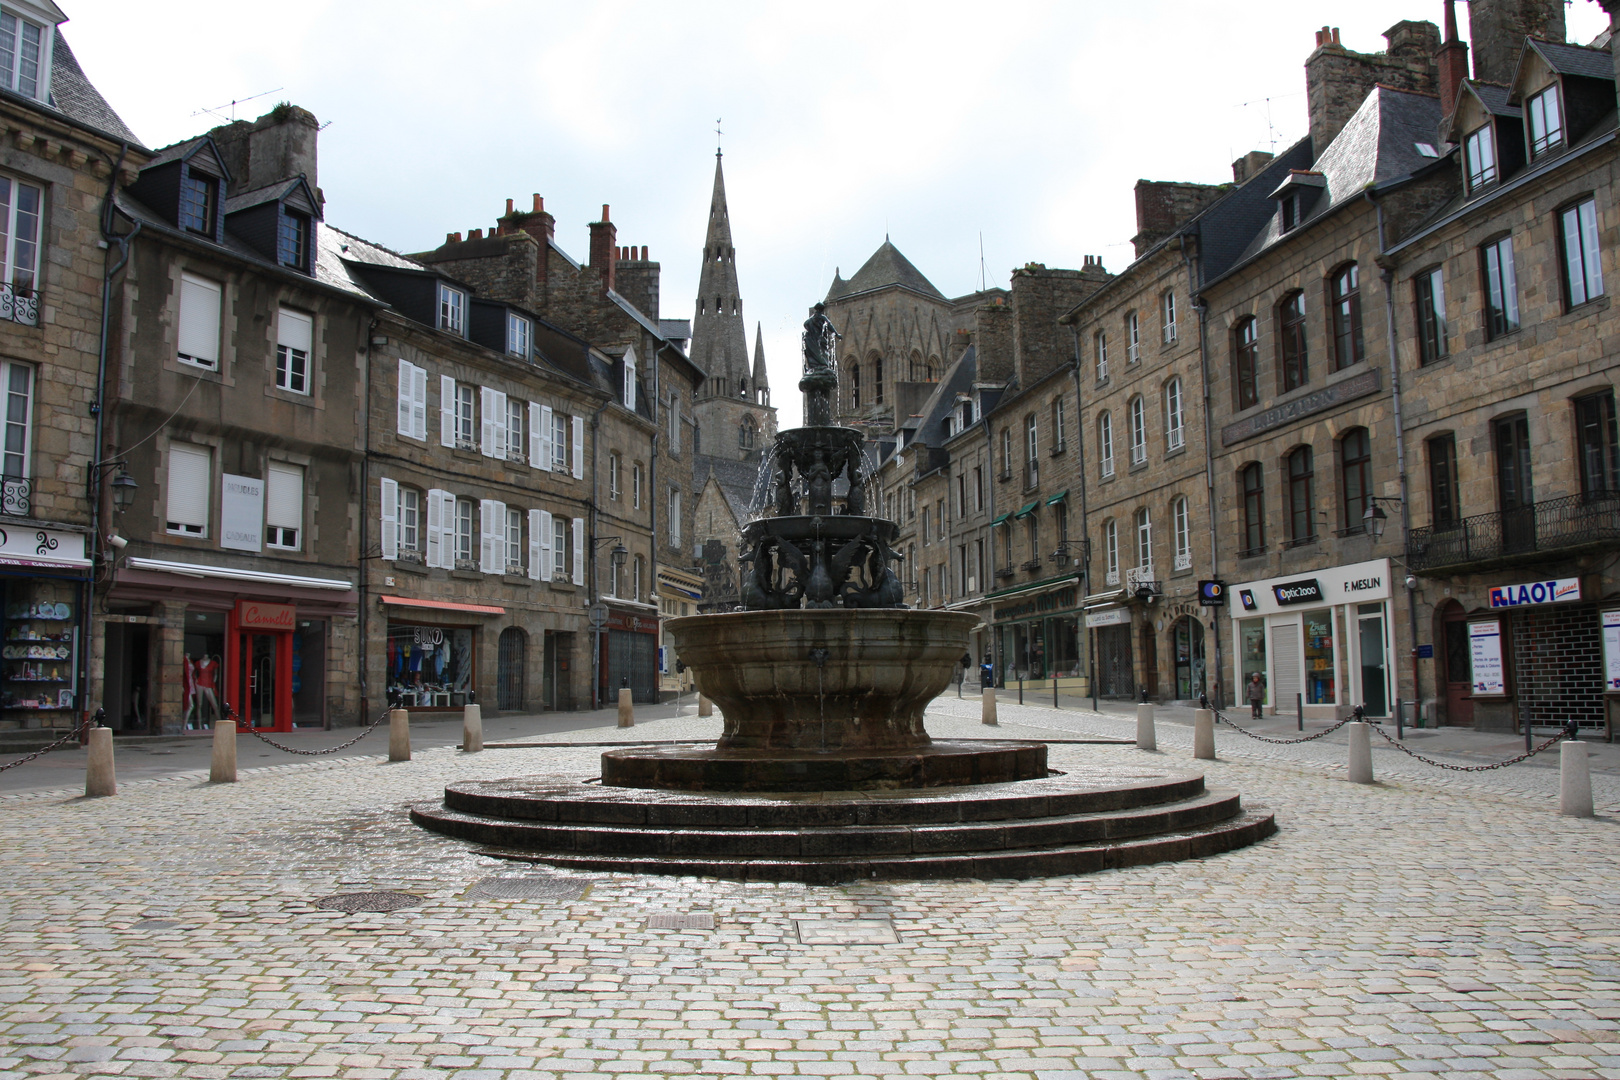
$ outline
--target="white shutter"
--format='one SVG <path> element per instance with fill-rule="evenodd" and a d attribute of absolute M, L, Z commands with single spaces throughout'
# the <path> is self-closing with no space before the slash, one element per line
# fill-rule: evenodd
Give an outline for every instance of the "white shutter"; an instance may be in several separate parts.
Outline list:
<path fill-rule="evenodd" d="M 584 419 L 575 415 L 572 419 L 573 467 L 573 476 L 577 479 L 583 479 L 584 447 Z"/>
<path fill-rule="evenodd" d="M 668 529 L 671 547 L 680 548 L 682 543 L 682 528 L 681 495 L 678 489 L 671 489 L 669 504 L 669 518 Z"/>
<path fill-rule="evenodd" d="M 494 568 L 495 563 L 494 548 L 494 522 L 496 503 L 491 500 L 480 499 L 479 504 L 479 560 L 481 572 L 487 574 L 499 572 Z"/>
<path fill-rule="evenodd" d="M 502 574 L 506 573 L 507 535 L 507 504 L 502 501 L 492 501 L 491 514 L 491 573 Z"/>
<path fill-rule="evenodd" d="M 539 460 L 539 467 L 547 471 L 552 471 L 553 447 L 553 407 L 541 405 L 539 409 L 541 419 L 540 424 L 540 442 L 541 452 Z"/>
<path fill-rule="evenodd" d="M 573 518 L 572 523 L 572 534 L 574 563 L 573 582 L 577 587 L 585 584 L 585 545 L 584 518 Z"/>
<path fill-rule="evenodd" d="M 508 458 L 511 445 L 509 422 L 508 397 L 506 393 L 492 390 L 490 394 L 494 417 L 493 421 L 494 431 L 494 456 L 503 459 Z"/>
<path fill-rule="evenodd" d="M 456 422 L 456 384 L 453 378 L 441 375 L 441 445 L 452 448 L 455 444 Z"/>
<path fill-rule="evenodd" d="M 549 417 L 546 410 L 537 403 L 530 401 L 529 406 L 529 456 L 531 467 L 550 471 L 549 450 Z"/>
<path fill-rule="evenodd" d="M 415 437 L 414 408 L 414 366 L 402 358 L 398 362 L 399 366 L 397 406 L 398 410 L 397 431 L 401 436 Z"/>
<path fill-rule="evenodd" d="M 445 490 L 441 495 L 441 549 L 443 566 L 448 569 L 454 569 L 456 565 L 458 546 L 457 531 L 458 527 L 456 495 Z"/>
<path fill-rule="evenodd" d="M 541 572 L 539 576 L 543 579 L 550 580 L 554 574 L 554 528 L 553 515 L 549 512 L 541 510 L 535 512 L 539 514 L 540 531 Z"/>
<path fill-rule="evenodd" d="M 170 526 L 190 526 L 192 535 L 206 535 L 209 515 L 209 496 L 211 473 L 211 452 L 206 448 L 171 443 L 169 450 L 169 457 L 167 481 L 167 521 Z"/>
<path fill-rule="evenodd" d="M 266 524 L 273 527 L 298 530 L 302 525 L 304 472 L 302 467 L 271 462 L 267 468 Z"/>
<path fill-rule="evenodd" d="M 426 420 L 427 404 L 427 369 L 412 365 L 412 437 L 426 442 L 427 434 Z"/>
<path fill-rule="evenodd" d="M 628 410 L 636 411 L 636 388 L 637 384 L 636 369 L 636 356 L 633 348 L 626 350 L 623 358 L 624 372 L 623 402 Z"/>
<path fill-rule="evenodd" d="M 180 357 L 210 368 L 217 368 L 219 363 L 222 298 L 222 286 L 218 283 L 183 273 L 181 282 L 177 353 Z"/>
<path fill-rule="evenodd" d="M 529 539 L 528 546 L 528 574 L 531 579 L 540 579 L 545 573 L 545 551 L 542 542 L 543 512 L 537 509 L 529 509 L 528 516 Z"/>
<path fill-rule="evenodd" d="M 425 564 L 429 567 L 440 567 L 444 565 L 443 537 L 443 523 L 442 519 L 443 503 L 441 498 L 445 493 L 438 489 L 430 489 L 427 493 L 427 512 Z"/>
<path fill-rule="evenodd" d="M 312 353 L 313 331 L 312 316 L 283 307 L 278 309 L 277 340 L 278 345 L 303 352 L 307 356 Z"/>
<path fill-rule="evenodd" d="M 480 387 L 480 407 L 481 411 L 480 440 L 480 452 L 487 457 L 497 456 L 497 433 L 495 413 L 495 391 L 487 387 Z"/>
<path fill-rule="evenodd" d="M 681 402 L 678 393 L 670 396 L 669 435 L 671 454 L 679 454 L 681 450 L 680 442 L 681 428 Z"/>
<path fill-rule="evenodd" d="M 398 483 L 392 479 L 382 478 L 380 482 L 381 520 L 381 554 L 383 559 L 394 560 L 398 559 L 399 535 L 398 508 Z"/>

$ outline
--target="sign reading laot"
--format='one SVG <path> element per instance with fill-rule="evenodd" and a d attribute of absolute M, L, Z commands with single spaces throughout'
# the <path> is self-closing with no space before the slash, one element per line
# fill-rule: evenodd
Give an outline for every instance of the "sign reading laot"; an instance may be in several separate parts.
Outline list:
<path fill-rule="evenodd" d="M 1379 371 L 1375 367 L 1361 374 L 1332 384 L 1312 393 L 1304 395 L 1223 427 L 1221 434 L 1223 446 L 1233 444 L 1266 431 L 1378 391 L 1381 385 Z"/>
<path fill-rule="evenodd" d="M 237 604 L 236 621 L 239 627 L 245 629 L 261 629 L 285 631 L 293 630 L 296 625 L 295 606 L 239 600 Z"/>

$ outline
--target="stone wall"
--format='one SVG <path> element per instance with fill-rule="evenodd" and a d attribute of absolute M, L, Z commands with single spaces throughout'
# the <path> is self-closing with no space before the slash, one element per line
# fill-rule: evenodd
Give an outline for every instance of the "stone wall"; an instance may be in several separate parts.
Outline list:
<path fill-rule="evenodd" d="M 1404 21 L 1384 33 L 1389 49 L 1381 53 L 1356 53 L 1341 46 L 1337 27 L 1317 31 L 1317 46 L 1306 62 L 1307 95 L 1312 146 L 1319 156 L 1376 85 L 1431 94 L 1438 94 L 1438 70 L 1434 56 L 1440 42 L 1438 30 L 1432 23 Z"/>

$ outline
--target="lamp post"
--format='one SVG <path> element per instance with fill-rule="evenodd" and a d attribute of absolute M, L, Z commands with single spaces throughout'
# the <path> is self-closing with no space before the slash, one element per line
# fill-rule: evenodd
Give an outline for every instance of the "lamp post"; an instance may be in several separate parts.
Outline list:
<path fill-rule="evenodd" d="M 600 621 L 593 618 L 592 684 L 591 693 L 593 709 L 601 707 L 602 660 L 601 655 L 602 635 L 605 628 L 605 618 Z M 612 568 L 612 585 L 610 596 L 617 599 L 617 591 L 621 572 L 630 554 L 619 535 L 594 537 L 592 544 L 593 557 L 597 547 L 612 541 L 616 546 L 609 552 Z M 595 575 L 593 572 L 591 584 L 593 594 L 597 592 Z"/>

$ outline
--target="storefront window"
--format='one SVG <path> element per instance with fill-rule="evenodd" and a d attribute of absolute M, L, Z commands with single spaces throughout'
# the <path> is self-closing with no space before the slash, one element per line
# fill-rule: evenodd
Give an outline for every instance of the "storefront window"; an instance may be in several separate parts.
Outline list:
<path fill-rule="evenodd" d="M 1358 617 L 1362 700 L 1367 716 L 1386 716 L 1390 714 L 1386 660 L 1385 623 L 1382 604 L 1363 604 L 1358 607 Z"/>
<path fill-rule="evenodd" d="M 1241 661 L 1241 679 L 1239 693 L 1241 701 L 1247 702 L 1247 688 L 1253 674 L 1258 673 L 1267 689 L 1267 703 L 1270 698 L 1269 679 L 1266 667 L 1266 638 L 1265 623 L 1263 619 L 1248 619 L 1239 622 L 1239 645 Z"/>
<path fill-rule="evenodd" d="M 413 625 L 389 622 L 385 655 L 388 692 L 391 701 L 404 707 L 437 708 L 461 707 L 469 703 L 468 695 L 476 690 L 475 677 L 474 628 Z"/>
<path fill-rule="evenodd" d="M 1306 704 L 1332 704 L 1336 702 L 1333 627 L 1332 611 L 1328 610 L 1306 612 L 1303 617 L 1306 688 Z"/>
<path fill-rule="evenodd" d="M 322 727 L 325 720 L 325 684 L 326 622 L 322 620 L 299 620 L 297 629 L 291 637 L 292 656 L 291 660 L 292 678 L 291 688 L 294 726 Z"/>
<path fill-rule="evenodd" d="M 223 612 L 203 612 L 188 610 L 185 617 L 183 680 L 182 702 L 186 729 L 191 730 L 210 730 L 217 719 L 222 719 L 223 661 L 227 615 Z"/>
<path fill-rule="evenodd" d="M 1191 618 L 1183 618 L 1175 625 L 1173 639 L 1175 666 L 1176 690 L 1175 697 L 1180 700 L 1193 700 L 1205 691 L 1204 629 L 1201 623 Z"/>
<path fill-rule="evenodd" d="M 1048 677 L 1071 677 L 1079 674 L 1079 623 L 1078 616 L 1057 616 L 1051 620 L 1048 635 L 1048 646 L 1051 670 Z"/>

